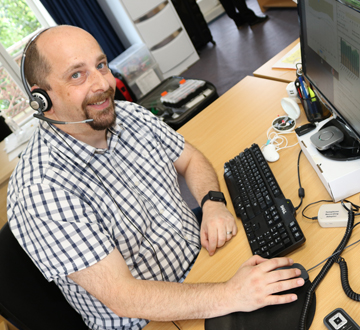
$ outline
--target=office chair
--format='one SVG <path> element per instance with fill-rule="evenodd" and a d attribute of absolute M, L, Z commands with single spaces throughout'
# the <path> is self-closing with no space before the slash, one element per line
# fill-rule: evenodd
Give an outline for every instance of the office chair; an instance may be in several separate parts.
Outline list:
<path fill-rule="evenodd" d="M 68 303 L 57 286 L 52 282 L 48 282 L 43 276 L 19 244 L 10 229 L 7 222 L 0 231 L 0 314 L 15 326 L 22 330 L 83 330 L 88 329 L 81 317 Z"/>
<path fill-rule="evenodd" d="M 12 133 L 12 132 L 8 126 L 5 122 L 4 118 L 0 116 L 0 142 L 6 138 L 6 137 Z"/>

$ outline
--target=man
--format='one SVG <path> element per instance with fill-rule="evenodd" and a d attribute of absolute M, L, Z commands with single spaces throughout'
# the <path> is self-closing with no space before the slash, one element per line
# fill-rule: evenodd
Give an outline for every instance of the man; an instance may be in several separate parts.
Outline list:
<path fill-rule="evenodd" d="M 189 144 L 179 135 L 140 106 L 126 102 L 113 103 L 115 81 L 107 66 L 106 57 L 93 37 L 81 29 L 68 26 L 58 26 L 41 33 L 29 47 L 25 64 L 26 77 L 32 88 L 44 88 L 52 101 L 52 108 L 45 114 L 50 119 L 70 122 L 94 119 L 91 123 L 72 125 L 53 125 L 43 122 L 32 138 L 10 180 L 8 196 L 8 218 L 12 231 L 47 280 L 55 281 L 68 301 L 81 315 L 90 329 L 141 329 L 150 320 L 172 320 L 214 317 L 236 311 L 249 311 L 271 304 L 289 303 L 297 298 L 295 294 L 271 295 L 277 292 L 303 285 L 303 280 L 294 278 L 301 273 L 295 269 L 273 271 L 274 269 L 292 264 L 292 259 L 280 258 L 268 261 L 256 256 L 244 263 L 235 276 L 225 284 L 181 284 L 197 255 L 201 244 L 211 255 L 237 232 L 235 220 L 222 202 L 207 200 L 203 206 L 203 217 L 200 231 L 196 218 L 181 198 L 177 181 L 177 173 L 184 175 L 191 191 L 199 203 L 210 190 L 217 191 L 219 187 L 215 172 L 203 155 Z"/>

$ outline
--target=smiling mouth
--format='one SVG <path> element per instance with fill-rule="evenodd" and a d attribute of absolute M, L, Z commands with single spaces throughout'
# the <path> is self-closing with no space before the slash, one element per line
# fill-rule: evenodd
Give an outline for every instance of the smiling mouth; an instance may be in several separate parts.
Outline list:
<path fill-rule="evenodd" d="M 92 108 L 95 110 L 101 110 L 111 105 L 115 93 L 113 88 L 111 86 L 109 89 L 104 92 L 95 94 L 90 97 L 85 98 L 82 104 L 82 108 L 85 109 L 87 106 Z"/>
<path fill-rule="evenodd" d="M 101 105 L 107 101 L 107 99 L 104 100 L 99 102 L 98 102 L 90 104 L 88 105 Z"/>

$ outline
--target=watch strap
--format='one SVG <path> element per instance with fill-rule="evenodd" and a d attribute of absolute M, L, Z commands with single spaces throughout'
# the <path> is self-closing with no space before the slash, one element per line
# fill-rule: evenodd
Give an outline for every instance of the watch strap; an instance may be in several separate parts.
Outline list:
<path fill-rule="evenodd" d="M 216 191 L 209 191 L 208 194 L 205 195 L 201 202 L 201 208 L 203 208 L 204 203 L 209 200 L 218 202 L 222 202 L 226 204 L 226 200 L 222 192 Z"/>

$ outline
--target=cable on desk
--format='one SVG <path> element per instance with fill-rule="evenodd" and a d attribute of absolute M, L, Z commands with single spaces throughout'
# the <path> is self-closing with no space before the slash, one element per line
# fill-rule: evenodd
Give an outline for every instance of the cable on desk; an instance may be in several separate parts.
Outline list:
<path fill-rule="evenodd" d="M 172 322 L 178 330 L 181 330 L 179 326 L 173 321 Z"/>
<path fill-rule="evenodd" d="M 329 203 L 334 201 L 332 200 L 321 200 L 311 203 L 304 207 L 304 209 L 302 211 L 302 216 L 308 219 L 313 220 L 317 220 L 318 217 L 317 216 L 313 217 L 309 217 L 305 215 L 305 210 L 312 205 L 322 202 L 324 202 Z"/>
<path fill-rule="evenodd" d="M 357 293 L 353 291 L 349 283 L 348 276 L 348 270 L 346 262 L 344 258 L 340 257 L 338 261 L 336 262 L 339 264 L 340 268 L 340 273 L 342 286 L 345 293 L 349 298 L 355 301 L 360 301 L 360 294 Z"/>
<path fill-rule="evenodd" d="M 302 153 L 302 149 L 301 148 L 298 156 L 297 167 L 298 177 L 299 187 L 298 194 L 300 198 L 300 202 L 298 206 L 296 208 L 295 206 L 295 211 L 299 209 L 302 204 L 304 196 L 305 196 L 305 192 L 304 187 L 303 189 L 301 185 L 300 174 L 300 157 Z"/>
<path fill-rule="evenodd" d="M 355 301 L 360 301 L 360 294 L 357 293 L 353 291 L 349 283 L 348 276 L 348 271 L 347 264 L 344 258 L 340 256 L 336 262 L 339 264 L 340 270 L 340 276 L 343 289 L 346 295 L 351 299 Z M 353 228 L 358 225 L 360 224 L 360 223 L 356 223 L 353 227 Z M 350 246 L 353 245 L 352 243 Z"/>
<path fill-rule="evenodd" d="M 327 261 L 319 273 L 311 284 L 307 292 L 300 319 L 299 326 L 299 330 L 307 330 L 306 322 L 311 305 L 314 295 L 314 293 L 317 287 L 326 275 L 332 266 L 336 261 L 337 256 L 331 256 Z M 348 221 L 344 237 L 343 238 L 337 248 L 336 248 L 334 253 L 339 254 L 343 251 L 351 235 L 353 227 L 354 221 L 354 213 L 352 209 L 349 212 Z"/>
<path fill-rule="evenodd" d="M 312 205 L 322 202 L 327 203 L 333 203 L 333 200 L 320 200 L 306 205 L 302 211 L 302 216 L 310 220 L 317 220 L 318 218 L 317 216 L 313 217 L 308 217 L 310 216 L 305 215 L 305 210 Z M 356 211 L 360 210 L 360 206 L 359 206 L 348 200 L 342 200 L 342 204 L 345 209 L 349 212 L 349 210 L 343 202 L 344 201 L 351 204 Z M 354 213 L 354 216 L 356 216 L 360 215 L 359 211 L 358 213 Z"/>
<path fill-rule="evenodd" d="M 314 266 L 308 269 L 307 270 L 308 273 L 319 266 L 320 265 L 329 259 L 334 256 L 339 256 L 339 252 L 335 252 L 337 253 L 334 253 L 330 256 L 320 262 Z M 360 241 L 360 239 L 351 244 L 345 247 L 344 250 L 351 247 L 352 246 L 358 244 Z M 360 224 L 360 223 L 357 223 L 357 224 L 353 226 L 353 229 L 356 225 Z"/>
<path fill-rule="evenodd" d="M 344 208 L 349 212 L 349 210 L 345 204 L 344 205 L 344 201 L 351 204 L 353 208 L 357 211 L 359 211 L 360 207 L 360 206 L 359 206 L 352 202 L 348 200 L 344 199 L 345 200 L 341 200 L 341 203 Z M 354 213 L 354 216 L 360 215 L 360 213 Z M 356 225 L 358 224 L 354 225 L 354 228 Z"/>

